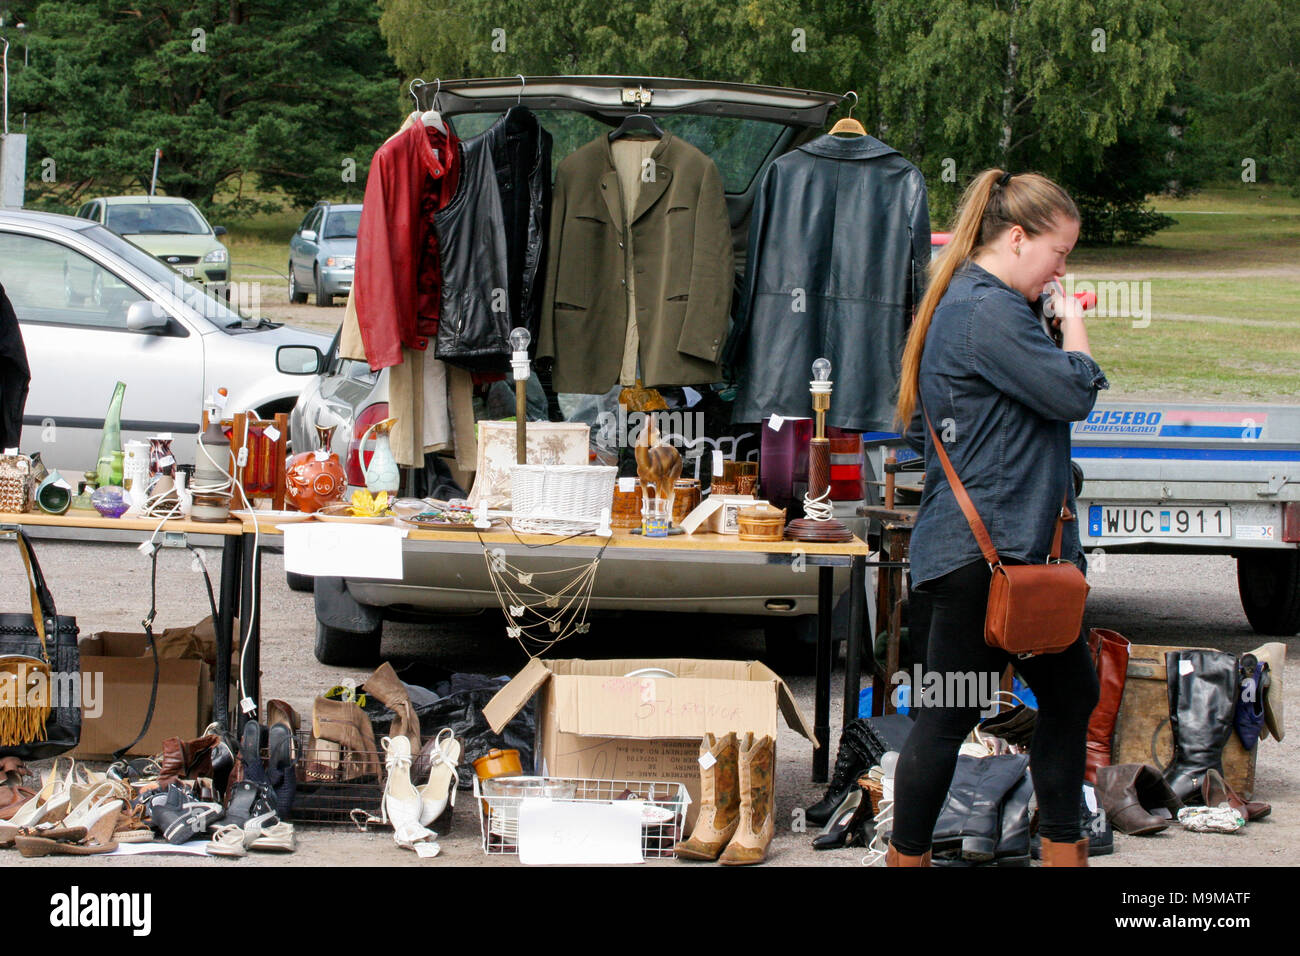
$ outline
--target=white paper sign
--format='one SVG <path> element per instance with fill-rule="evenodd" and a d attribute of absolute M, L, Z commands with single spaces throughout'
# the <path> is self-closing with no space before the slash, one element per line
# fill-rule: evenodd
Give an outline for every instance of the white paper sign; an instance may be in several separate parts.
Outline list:
<path fill-rule="evenodd" d="M 274 443 L 278 441 L 281 434 L 278 429 L 272 425 L 268 425 L 264 429 L 263 433 L 266 439 Z"/>
<path fill-rule="evenodd" d="M 325 523 L 306 522 L 283 526 L 285 570 L 304 575 L 396 579 L 402 579 L 403 569 L 401 543 L 403 534 L 398 528 L 370 525 L 350 526 L 335 522 Z"/>
<path fill-rule="evenodd" d="M 526 798 L 520 801 L 518 832 L 519 859 L 525 865 L 624 864 L 642 862 L 641 836 L 642 832 L 641 803 L 632 801 L 594 802 L 554 801 L 544 798 Z"/>
<path fill-rule="evenodd" d="M 779 415 L 772 415 L 768 424 L 771 429 L 779 432 L 784 422 L 784 418 Z"/>

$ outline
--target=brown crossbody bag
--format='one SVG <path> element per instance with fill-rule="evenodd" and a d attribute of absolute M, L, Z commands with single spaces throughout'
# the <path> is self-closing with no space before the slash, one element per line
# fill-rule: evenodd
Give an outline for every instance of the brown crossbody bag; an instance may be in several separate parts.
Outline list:
<path fill-rule="evenodd" d="M 1040 565 L 1003 565 L 986 529 L 956 472 L 926 413 L 926 421 L 933 443 L 953 492 L 992 571 L 984 631 L 986 643 L 1019 657 L 1062 652 L 1079 638 L 1089 586 L 1083 573 L 1072 563 L 1060 559 L 1064 521 L 1074 520 L 1067 506 L 1068 493 L 1061 506 L 1047 563 Z"/>

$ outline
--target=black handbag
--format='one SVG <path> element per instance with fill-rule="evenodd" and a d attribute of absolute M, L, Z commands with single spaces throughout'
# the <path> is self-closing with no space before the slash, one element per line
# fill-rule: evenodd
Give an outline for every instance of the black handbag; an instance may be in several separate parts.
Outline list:
<path fill-rule="evenodd" d="M 70 750 L 79 744 L 82 718 L 78 628 L 74 616 L 59 616 L 27 535 L 19 528 L 14 531 L 27 573 L 32 613 L 0 613 L 0 757 L 15 756 L 27 762 L 51 758 Z"/>

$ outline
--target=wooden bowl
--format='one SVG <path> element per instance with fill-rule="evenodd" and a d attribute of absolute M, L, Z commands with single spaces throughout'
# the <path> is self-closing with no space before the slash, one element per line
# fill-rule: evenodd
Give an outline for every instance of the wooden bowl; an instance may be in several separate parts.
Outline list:
<path fill-rule="evenodd" d="M 786 510 L 764 505 L 742 508 L 738 513 L 739 535 L 740 540 L 767 542 L 784 540 Z"/>

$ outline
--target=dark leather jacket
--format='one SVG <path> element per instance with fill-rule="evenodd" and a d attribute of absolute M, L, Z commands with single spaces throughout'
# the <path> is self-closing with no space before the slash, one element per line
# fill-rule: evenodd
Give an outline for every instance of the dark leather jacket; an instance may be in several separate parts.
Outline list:
<path fill-rule="evenodd" d="M 826 424 L 849 429 L 891 431 L 899 361 L 911 315 L 923 291 L 930 254 L 930 224 L 924 175 L 891 147 L 870 136 L 839 139 L 826 134 L 775 160 L 764 177 L 751 220 L 744 294 L 724 358 L 740 385 L 732 420 L 752 423 L 773 414 L 791 417 L 812 415 L 809 391 L 812 361 L 823 356 L 832 361 L 834 390 Z"/>
<path fill-rule="evenodd" d="M 476 370 L 504 371 L 509 365 L 509 331 L 518 325 L 528 329 L 536 345 L 545 273 L 545 245 L 551 205 L 551 137 L 527 107 L 513 107 L 485 132 L 460 144 L 461 172 L 456 195 L 436 215 L 442 276 L 442 304 L 435 354 L 438 359 Z"/>

